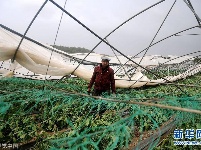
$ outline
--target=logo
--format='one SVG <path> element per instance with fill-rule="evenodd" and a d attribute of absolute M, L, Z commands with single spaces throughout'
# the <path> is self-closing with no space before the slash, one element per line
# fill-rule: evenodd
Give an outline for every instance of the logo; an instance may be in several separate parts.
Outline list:
<path fill-rule="evenodd" d="M 197 130 L 191 129 L 186 129 L 185 131 L 182 129 L 175 129 L 174 132 L 174 139 L 178 141 L 173 141 L 174 143 L 174 145 L 201 145 L 201 141 L 198 140 L 201 139 L 201 129 L 195 129 Z"/>

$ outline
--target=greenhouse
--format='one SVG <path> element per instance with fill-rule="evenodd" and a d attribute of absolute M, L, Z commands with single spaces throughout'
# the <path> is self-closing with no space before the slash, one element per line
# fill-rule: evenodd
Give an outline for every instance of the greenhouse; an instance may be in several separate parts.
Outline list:
<path fill-rule="evenodd" d="M 48 0 L 44 0 L 34 15 L 23 33 L 18 32 L 5 24 L 0 24 L 0 149 L 33 149 L 37 150 L 48 149 L 54 150 L 59 149 L 74 149 L 85 150 L 89 149 L 104 150 L 120 149 L 125 150 L 130 149 L 134 150 L 169 149 L 186 149 L 199 150 L 201 145 L 201 53 L 200 49 L 201 19 L 194 3 L 189 0 L 168 2 L 164 0 L 158 1 L 154 3 L 147 2 L 147 6 L 142 8 L 132 16 L 130 15 L 104 36 L 95 32 L 96 28 L 85 20 L 80 17 L 76 17 L 70 12 L 73 2 L 65 0 L 64 7 L 61 1 Z M 160 6 L 166 8 L 163 13 L 164 17 L 160 21 L 154 33 L 141 50 L 135 50 L 128 55 L 118 44 L 125 41 L 116 41 L 117 33 L 123 32 L 124 27 L 129 29 L 128 25 L 134 22 L 144 21 L 136 19 L 146 17 L 142 15 L 148 13 L 155 15 Z M 104 93 L 100 96 L 95 96 L 87 91 L 89 83 L 92 77 L 95 66 L 99 65 L 103 56 L 107 56 L 110 60 L 110 66 L 114 71 L 116 94 L 112 94 Z M 51 44 L 45 44 L 37 39 L 31 37 L 28 33 L 33 30 L 37 22 L 49 6 L 53 8 L 61 13 L 59 17 L 54 40 Z M 60 46 L 59 35 L 70 36 L 61 29 L 65 22 L 66 17 L 78 25 L 90 35 L 86 41 L 94 46 L 89 50 L 74 46 L 75 47 Z M 183 9 L 188 10 L 192 20 L 194 20 L 193 25 L 183 28 L 171 27 L 177 30 L 169 30 L 164 34 L 160 34 L 171 19 L 171 14 L 180 7 Z M 166 49 L 173 47 L 179 51 L 179 56 Z M 157 54 L 150 53 L 158 47 L 161 53 Z M 98 47 L 104 48 L 108 51 L 99 51 Z M 92 43 L 94 37 L 96 40 L 96 46 Z M 38 32 L 39 36 L 43 37 L 42 33 Z M 184 51 L 185 47 L 191 51 Z M 163 55 L 164 51 L 170 54 Z M 63 49 L 71 49 L 68 52 Z M 115 6 L 121 3 L 116 2 Z M 184 46 L 181 51 L 180 46 Z M 70 27 L 69 31 L 74 29 Z M 69 4 L 69 8 L 65 7 Z M 184 22 L 188 22 L 187 18 Z"/>

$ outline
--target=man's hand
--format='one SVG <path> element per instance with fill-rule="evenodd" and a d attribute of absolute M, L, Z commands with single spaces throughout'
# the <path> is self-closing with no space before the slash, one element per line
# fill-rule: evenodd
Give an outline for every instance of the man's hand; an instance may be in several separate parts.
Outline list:
<path fill-rule="evenodd" d="M 88 88 L 87 93 L 90 95 L 91 90 L 92 89 Z"/>
<path fill-rule="evenodd" d="M 116 98 L 114 97 L 116 97 L 116 93 L 112 93 L 112 97 Z"/>

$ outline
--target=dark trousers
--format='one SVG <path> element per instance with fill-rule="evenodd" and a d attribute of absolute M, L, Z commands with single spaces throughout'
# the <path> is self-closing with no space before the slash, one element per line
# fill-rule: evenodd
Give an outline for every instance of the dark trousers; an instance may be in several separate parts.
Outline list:
<path fill-rule="evenodd" d="M 93 93 L 91 94 L 94 96 L 100 96 L 104 93 L 108 94 L 109 95 L 110 95 L 110 91 L 108 90 L 100 90 L 94 89 Z"/>

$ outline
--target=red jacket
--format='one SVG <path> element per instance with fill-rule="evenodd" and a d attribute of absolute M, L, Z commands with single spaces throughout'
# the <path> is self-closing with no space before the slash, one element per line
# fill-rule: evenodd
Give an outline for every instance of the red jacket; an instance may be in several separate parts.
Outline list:
<path fill-rule="evenodd" d="M 94 71 L 92 77 L 88 86 L 89 89 L 90 87 L 90 90 L 93 85 L 94 84 L 94 89 L 102 91 L 110 91 L 111 88 L 112 92 L 112 93 L 116 93 L 115 86 L 114 74 L 114 70 L 111 68 L 109 66 L 104 69 L 102 68 L 102 64 L 100 64 L 100 65 L 94 68 Z M 94 83 L 95 82 L 95 85 Z"/>

